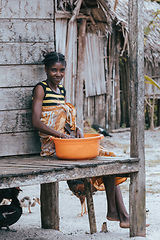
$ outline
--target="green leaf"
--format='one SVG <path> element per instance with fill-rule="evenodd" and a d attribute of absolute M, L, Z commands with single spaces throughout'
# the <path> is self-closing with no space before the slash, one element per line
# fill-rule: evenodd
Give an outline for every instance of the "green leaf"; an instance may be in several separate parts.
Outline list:
<path fill-rule="evenodd" d="M 145 75 L 145 81 L 146 79 L 145 83 L 148 84 L 150 84 L 155 86 L 160 89 L 160 87 L 158 83 L 156 82 L 151 78 Z"/>

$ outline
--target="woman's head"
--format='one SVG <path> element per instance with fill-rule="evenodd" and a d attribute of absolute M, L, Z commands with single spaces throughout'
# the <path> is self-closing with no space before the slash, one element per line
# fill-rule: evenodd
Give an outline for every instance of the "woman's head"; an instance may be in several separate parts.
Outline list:
<path fill-rule="evenodd" d="M 63 78 L 65 74 L 65 69 L 66 63 L 64 55 L 60 53 L 54 52 L 49 52 L 51 53 L 43 54 L 44 58 L 43 62 L 45 66 L 45 70 L 47 75 L 47 80 L 52 86 L 55 85 L 61 84 L 60 83 Z"/>
<path fill-rule="evenodd" d="M 52 65 L 59 62 L 60 64 L 61 62 L 64 66 L 65 68 L 66 66 L 65 56 L 63 54 L 55 52 L 48 52 L 50 53 L 45 53 L 43 54 L 44 58 L 44 60 L 42 61 L 47 69 Z"/>

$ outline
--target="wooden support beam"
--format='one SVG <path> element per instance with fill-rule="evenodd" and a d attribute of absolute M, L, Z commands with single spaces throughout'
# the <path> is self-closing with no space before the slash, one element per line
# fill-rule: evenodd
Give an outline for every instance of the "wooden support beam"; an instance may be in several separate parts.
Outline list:
<path fill-rule="evenodd" d="M 79 34 L 78 51 L 78 74 L 77 78 L 76 93 L 76 101 L 77 119 L 77 125 L 81 128 L 83 129 L 83 90 L 84 72 L 84 61 L 85 43 L 86 25 L 86 19 L 81 19 L 79 30 Z"/>
<path fill-rule="evenodd" d="M 59 183 L 57 182 L 53 183 L 49 183 L 41 184 L 41 192 L 40 196 L 41 202 L 41 222 L 42 228 L 47 229 L 52 229 L 59 230 Z"/>
<path fill-rule="evenodd" d="M 139 205 L 137 198 L 138 186 L 137 182 L 138 184 L 138 175 L 137 173 L 134 173 L 130 174 L 130 179 L 129 194 L 129 198 L 130 214 L 130 236 L 133 237 L 131 236 L 136 236 L 137 234 L 137 223 L 138 219 L 137 210 L 138 203 Z M 137 214 L 134 214 L 135 213 Z"/>
<path fill-rule="evenodd" d="M 130 52 L 129 56 L 130 70 L 131 96 L 131 118 L 130 122 L 131 134 L 131 157 L 136 157 L 140 158 L 140 164 L 139 171 L 136 177 L 134 176 L 131 182 L 132 185 L 134 181 L 136 191 L 134 193 L 134 197 L 137 199 L 135 204 L 130 204 L 130 217 L 135 221 L 130 221 L 130 237 L 140 236 L 146 237 L 146 224 L 145 189 L 145 167 L 144 144 L 144 90 L 144 48 L 143 17 L 142 15 L 143 11 L 143 0 L 129 0 L 129 44 Z"/>
<path fill-rule="evenodd" d="M 157 126 L 160 126 L 160 99 L 157 99 Z"/>
<path fill-rule="evenodd" d="M 93 198 L 92 194 L 91 185 L 90 178 L 87 178 L 83 179 L 83 180 L 86 192 L 87 203 L 88 213 L 89 220 L 90 226 L 90 233 L 92 234 L 97 232 L 96 222 L 94 209 Z"/>

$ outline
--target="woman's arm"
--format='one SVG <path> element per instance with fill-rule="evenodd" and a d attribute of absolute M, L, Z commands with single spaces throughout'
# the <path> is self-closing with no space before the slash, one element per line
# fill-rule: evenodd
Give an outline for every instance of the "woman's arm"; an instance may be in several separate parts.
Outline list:
<path fill-rule="evenodd" d="M 82 129 L 77 126 L 76 127 L 76 138 L 84 138 L 83 131 L 81 130 Z"/>
<path fill-rule="evenodd" d="M 70 138 L 70 136 L 66 134 L 64 134 L 51 128 L 43 123 L 41 120 L 42 108 L 42 104 L 44 96 L 44 91 L 42 86 L 38 84 L 34 90 L 32 106 L 32 123 L 33 127 L 37 129 L 39 131 L 46 134 L 61 138 Z"/>

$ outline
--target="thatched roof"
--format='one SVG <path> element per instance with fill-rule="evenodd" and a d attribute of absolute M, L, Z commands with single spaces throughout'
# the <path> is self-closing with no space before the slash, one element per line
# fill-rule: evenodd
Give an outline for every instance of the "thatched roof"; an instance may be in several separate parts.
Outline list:
<path fill-rule="evenodd" d="M 57 11 L 61 10 L 66 14 L 70 12 L 72 13 L 71 21 L 76 18 L 86 17 L 88 25 L 89 26 L 91 26 L 92 31 L 97 31 L 95 30 L 99 29 L 104 33 L 109 34 L 107 33 L 111 31 L 112 17 L 112 12 L 110 11 L 110 7 L 107 1 L 103 0 L 57 0 Z"/>
<path fill-rule="evenodd" d="M 156 66 L 159 66 L 156 64 L 160 63 L 160 21 L 159 23 L 157 19 L 157 23 L 155 26 L 154 23 L 150 25 L 151 21 L 153 21 L 155 16 L 154 13 L 160 11 L 160 4 L 159 4 L 155 2 L 148 1 L 144 1 L 144 8 L 143 12 L 144 16 L 144 29 L 149 30 L 148 34 L 144 34 L 144 44 L 145 58 Z M 114 3 L 115 1 L 110 0 L 108 1 L 111 7 L 111 11 L 115 16 L 114 20 L 116 20 L 117 24 L 121 25 L 122 26 L 122 30 L 128 32 L 128 0 L 118 0 L 115 11 L 114 8 Z"/>
<path fill-rule="evenodd" d="M 111 0 L 58 0 L 58 8 L 64 11 L 69 11 L 73 13 L 71 14 L 75 17 L 85 15 L 90 23 L 90 26 L 88 23 L 88 30 L 90 27 L 91 31 L 96 31 L 96 29 L 100 29 L 104 34 L 108 35 L 112 30 L 112 24 L 114 20 L 121 28 L 125 40 L 124 43 L 124 47 L 121 54 L 128 48 L 128 0 L 118 0 L 114 10 L 115 5 L 115 1 Z M 143 9 L 144 17 L 144 28 L 147 29 L 148 25 L 150 29 L 144 37 L 144 43 L 145 59 L 152 63 L 154 66 L 158 66 L 158 63 L 160 63 L 160 24 L 157 23 L 154 27 L 154 24 L 150 24 L 154 17 L 154 12 L 160 11 L 160 4 L 146 0 L 144 3 L 144 11 Z"/>

